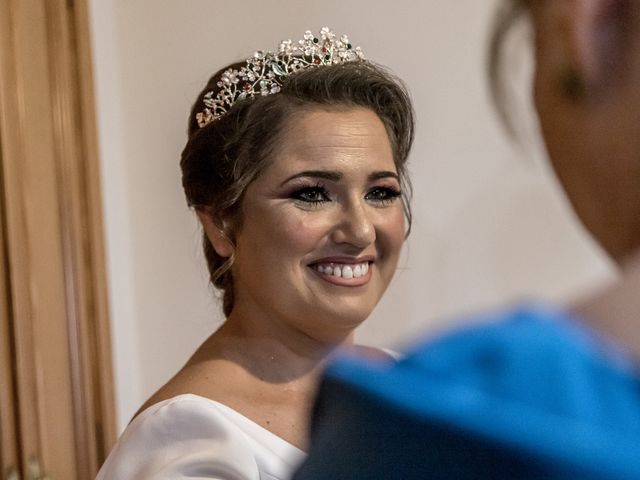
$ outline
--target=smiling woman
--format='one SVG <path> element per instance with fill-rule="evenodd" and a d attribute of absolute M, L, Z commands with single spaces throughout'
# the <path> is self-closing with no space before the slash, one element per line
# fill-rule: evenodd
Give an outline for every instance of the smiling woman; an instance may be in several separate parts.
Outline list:
<path fill-rule="evenodd" d="M 204 230 L 204 248 L 212 283 L 223 292 L 226 321 L 196 352 L 186 365 L 141 408 L 98 475 L 100 479 L 192 478 L 195 470 L 199 478 L 289 478 L 304 456 L 307 442 L 307 424 L 318 373 L 338 349 L 348 349 L 385 361 L 393 360 L 385 351 L 353 345 L 353 330 L 369 316 L 395 274 L 399 254 L 411 222 L 406 162 L 413 138 L 413 113 L 404 85 L 382 68 L 364 59 L 360 48 L 353 48 L 346 36 L 338 38 L 325 27 L 317 37 L 308 32 L 300 43 L 283 42 L 276 53 L 257 51 L 249 60 L 227 66 L 212 77 L 194 104 L 189 123 L 189 139 L 182 155 L 183 184 L 189 205 L 195 208 Z"/>

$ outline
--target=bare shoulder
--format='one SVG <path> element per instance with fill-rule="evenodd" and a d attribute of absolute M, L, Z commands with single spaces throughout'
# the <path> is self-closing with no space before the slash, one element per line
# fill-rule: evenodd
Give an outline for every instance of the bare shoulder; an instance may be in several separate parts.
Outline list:
<path fill-rule="evenodd" d="M 142 405 L 133 418 L 137 417 L 140 413 L 153 405 L 184 394 L 191 394 L 215 400 L 224 402 L 226 396 L 235 391 L 234 386 L 241 383 L 242 372 L 238 372 L 237 366 L 213 354 L 203 355 L 201 347 L 192 357 L 167 383 L 160 388 Z"/>
<path fill-rule="evenodd" d="M 153 405 L 178 396 L 189 393 L 195 394 L 194 387 L 185 379 L 182 368 L 175 376 L 148 398 L 135 414 L 132 419 L 137 417 L 141 413 Z"/>

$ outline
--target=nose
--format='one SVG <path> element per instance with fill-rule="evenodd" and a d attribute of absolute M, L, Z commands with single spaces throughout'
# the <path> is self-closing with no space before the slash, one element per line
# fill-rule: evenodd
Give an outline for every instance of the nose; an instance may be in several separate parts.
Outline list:
<path fill-rule="evenodd" d="M 332 240 L 338 244 L 349 244 L 361 249 L 366 247 L 374 242 L 376 238 L 376 232 L 374 224 L 370 218 L 371 212 L 368 211 L 368 207 L 361 201 L 354 201 L 343 207 L 340 212 L 340 216 L 332 233 Z"/>

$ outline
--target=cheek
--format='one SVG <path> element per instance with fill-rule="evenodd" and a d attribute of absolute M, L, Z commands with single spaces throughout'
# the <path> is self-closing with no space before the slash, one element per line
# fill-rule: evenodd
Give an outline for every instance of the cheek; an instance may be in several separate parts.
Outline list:
<path fill-rule="evenodd" d="M 578 154 L 589 141 L 580 134 L 580 120 L 571 114 L 545 80 L 541 78 L 536 81 L 534 101 L 538 117 L 540 129 L 550 162 L 558 178 L 565 189 L 567 188 L 567 179 L 571 179 L 574 174 L 580 172 L 572 172 L 576 167 L 580 167 L 584 163 L 574 161 L 575 158 L 583 158 L 583 154 Z"/>
<path fill-rule="evenodd" d="M 548 154 L 553 165 L 558 159 L 562 159 L 563 152 L 571 139 L 576 137 L 575 132 L 577 125 L 574 118 L 569 114 L 564 99 L 558 94 L 558 88 L 549 73 L 549 68 L 539 67 L 536 71 L 534 81 L 534 104 L 538 117 L 539 125 Z M 557 165 L 554 166 L 557 173 Z"/>
<path fill-rule="evenodd" d="M 394 258 L 398 257 L 405 240 L 406 228 L 404 213 L 401 208 L 389 215 L 384 217 L 378 222 L 377 233 L 377 237 L 379 242 L 384 249 L 384 254 L 389 257 Z"/>
<path fill-rule="evenodd" d="M 328 228 L 326 219 L 315 215 L 310 215 L 306 212 L 286 209 L 288 210 L 282 214 L 275 217 L 264 230 L 263 234 L 275 248 L 290 256 L 292 253 L 299 254 L 305 254 L 317 247 L 319 242 L 326 236 Z"/>

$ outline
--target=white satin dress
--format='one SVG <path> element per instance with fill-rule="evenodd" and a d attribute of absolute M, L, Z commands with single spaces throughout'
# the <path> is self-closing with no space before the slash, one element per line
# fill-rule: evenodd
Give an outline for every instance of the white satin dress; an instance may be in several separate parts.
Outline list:
<path fill-rule="evenodd" d="M 152 405 L 137 416 L 126 429 L 99 472 L 96 480 L 285 480 L 291 477 L 306 455 L 303 451 L 224 404 L 192 394 L 183 394 Z"/>

